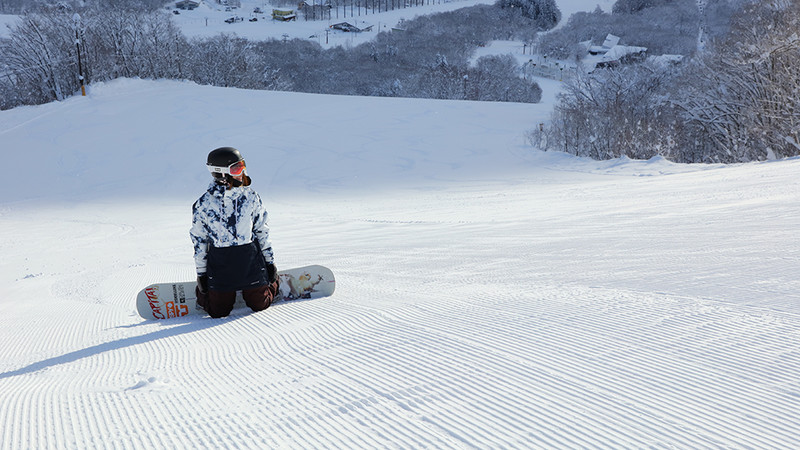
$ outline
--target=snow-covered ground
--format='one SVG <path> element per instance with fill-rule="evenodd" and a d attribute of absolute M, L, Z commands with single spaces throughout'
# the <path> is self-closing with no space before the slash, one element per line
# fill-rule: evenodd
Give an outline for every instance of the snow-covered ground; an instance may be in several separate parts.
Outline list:
<path fill-rule="evenodd" d="M 549 105 L 347 97 L 200 87 L 189 83 L 122 80 L 93 86 L 88 97 L 0 112 L 0 137 L 7 162 L 0 211 L 0 405 L 0 448 L 174 447 L 303 448 L 644 448 L 791 448 L 800 445 L 800 289 L 796 227 L 800 211 L 800 159 L 730 166 L 675 165 L 662 160 L 597 162 L 531 151 L 524 143 L 523 132 L 547 116 Z M 203 162 L 208 151 L 222 144 L 242 149 L 254 182 L 270 211 L 272 237 L 279 267 L 321 263 L 337 273 L 337 291 L 331 298 L 277 304 L 260 314 L 237 308 L 229 319 L 196 318 L 145 322 L 134 311 L 135 292 L 152 282 L 193 279 L 190 206 L 210 180 Z"/>
<path fill-rule="evenodd" d="M 409 20 L 419 15 L 449 11 L 478 4 L 490 3 L 490 0 L 458 0 L 443 2 L 438 0 L 429 5 L 402 8 L 379 13 L 363 10 L 359 13 L 356 9 L 351 15 L 350 10 L 340 10 L 339 18 L 334 11 L 331 20 L 306 20 L 301 12 L 295 21 L 284 22 L 271 20 L 271 9 L 292 10 L 291 7 L 274 7 L 262 1 L 242 0 L 242 7 L 229 12 L 225 11 L 225 7 L 214 2 L 203 1 L 199 7 L 190 11 L 181 11 L 172 18 L 187 37 L 207 37 L 224 33 L 255 40 L 272 38 L 305 39 L 312 39 L 324 47 L 341 46 L 353 46 L 373 39 L 379 31 L 389 31 L 403 19 Z M 347 22 L 360 28 L 372 27 L 371 31 L 359 33 L 346 32 L 330 29 L 332 24 Z M 243 21 L 228 24 L 224 21 L 232 17 L 242 17 Z M 260 14 L 252 13 L 257 6 L 264 12 Z M 256 18 L 257 22 L 250 22 L 250 18 Z"/>
<path fill-rule="evenodd" d="M 663 160 L 595 162 L 555 153 L 535 153 L 525 143 L 525 131 L 548 119 L 560 83 L 543 79 L 541 104 L 486 103 L 411 99 L 348 97 L 216 88 L 172 81 L 119 80 L 90 86 L 87 97 L 0 112 L 0 150 L 6 162 L 0 224 L 0 448 L 126 448 L 797 448 L 800 444 L 800 243 L 795 236 L 800 209 L 800 159 L 728 166 L 676 165 Z M 271 235 L 279 268 L 319 263 L 334 269 L 338 290 L 331 298 L 277 304 L 258 314 L 239 308 L 227 319 L 201 317 L 145 322 L 135 313 L 134 294 L 151 282 L 192 279 L 191 205 L 210 181 L 203 162 L 211 148 L 234 145 L 244 152 L 253 181 L 271 213 Z"/>
<path fill-rule="evenodd" d="M 449 11 L 478 4 L 492 4 L 496 0 L 454 0 L 450 1 L 432 0 L 417 3 L 427 3 L 383 12 L 340 10 L 339 15 L 334 12 L 330 20 L 305 20 L 301 12 L 296 21 L 282 22 L 271 20 L 272 5 L 260 0 L 241 0 L 242 7 L 228 12 L 224 6 L 212 1 L 204 0 L 199 7 L 191 11 L 179 11 L 180 14 L 173 16 L 175 22 L 188 37 L 207 37 L 222 33 L 232 34 L 249 39 L 287 38 L 312 39 L 324 47 L 343 46 L 353 46 L 374 39 L 378 31 L 389 32 L 403 20 L 411 20 L 416 16 Z M 615 0 L 558 0 L 557 3 L 562 13 L 562 23 L 577 11 L 593 11 L 598 6 L 605 11 L 610 11 Z M 371 31 L 359 33 L 344 32 L 331 29 L 330 25 L 342 22 L 347 22 L 360 28 L 372 27 Z M 224 21 L 235 16 L 242 17 L 243 21 L 229 24 Z M 256 7 L 261 9 L 263 14 L 252 13 Z M 256 22 L 250 22 L 250 18 L 257 18 Z M 288 7 L 276 9 L 288 10 L 293 8 Z M 416 2 L 407 2 L 410 6 Z"/>
<path fill-rule="evenodd" d="M 14 26 L 18 23 L 19 17 L 15 15 L 0 14 L 0 37 L 8 37 L 10 33 L 10 27 Z"/>

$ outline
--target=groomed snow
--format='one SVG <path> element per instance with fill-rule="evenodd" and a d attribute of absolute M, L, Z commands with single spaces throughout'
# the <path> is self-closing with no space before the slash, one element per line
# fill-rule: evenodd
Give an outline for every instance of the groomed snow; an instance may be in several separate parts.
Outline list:
<path fill-rule="evenodd" d="M 662 160 L 597 162 L 533 151 L 524 144 L 523 132 L 545 117 L 550 105 L 343 97 L 202 87 L 190 83 L 120 80 L 91 87 L 88 97 L 0 112 L 6 190 L 0 205 L 0 326 L 0 448 L 174 447 L 303 448 L 578 448 L 582 447 L 791 448 L 800 444 L 800 290 L 796 226 L 800 211 L 800 159 L 729 166 L 675 165 Z M 135 292 L 152 282 L 193 278 L 189 207 L 209 182 L 203 161 L 209 149 L 230 144 L 244 151 L 255 188 L 262 193 L 271 215 L 271 230 L 279 268 L 322 263 L 337 273 L 337 292 L 331 298 L 278 304 L 259 314 L 239 309 L 228 319 L 195 318 L 155 322 L 142 321 L 133 309 Z"/>
<path fill-rule="evenodd" d="M 524 132 L 547 120 L 560 83 L 542 79 L 543 101 L 537 105 L 331 96 L 202 87 L 187 82 L 123 80 L 89 86 L 87 97 L 0 112 L 0 151 L 6 163 L 0 223 L 0 448 L 646 448 L 797 448 L 800 444 L 800 246 L 795 231 L 800 215 L 800 159 L 727 166 L 679 165 L 660 160 L 599 162 L 530 150 Z M 337 290 L 331 298 L 277 304 L 258 314 L 239 308 L 227 319 L 198 318 L 145 322 L 135 313 L 134 294 L 151 282 L 192 279 L 191 205 L 210 181 L 203 162 L 211 148 L 234 145 L 244 152 L 251 175 L 270 212 L 272 236 L 279 268 L 322 263 L 337 273 Z M 593 10 L 594 2 L 563 0 L 562 9 Z"/>

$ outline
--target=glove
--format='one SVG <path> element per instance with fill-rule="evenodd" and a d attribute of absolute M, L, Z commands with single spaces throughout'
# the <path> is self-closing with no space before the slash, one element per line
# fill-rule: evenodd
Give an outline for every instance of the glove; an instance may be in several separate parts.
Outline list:
<path fill-rule="evenodd" d="M 197 285 L 200 292 L 200 293 L 205 294 L 208 292 L 208 276 L 205 274 L 199 274 L 197 277 Z"/>
<path fill-rule="evenodd" d="M 268 278 L 268 282 L 271 284 L 275 282 L 276 281 L 278 277 L 277 273 L 277 269 L 274 263 L 267 263 L 266 265 L 266 269 Z"/>

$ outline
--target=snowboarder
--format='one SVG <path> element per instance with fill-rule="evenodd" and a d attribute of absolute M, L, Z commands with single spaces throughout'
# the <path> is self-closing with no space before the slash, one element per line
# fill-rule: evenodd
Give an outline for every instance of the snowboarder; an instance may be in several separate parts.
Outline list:
<path fill-rule="evenodd" d="M 251 180 L 247 173 L 244 159 L 237 149 L 230 147 L 221 147 L 210 152 L 207 159 L 207 167 L 214 179 L 206 191 L 193 205 L 193 220 L 190 234 L 194 247 L 194 255 L 197 273 L 197 302 L 212 317 L 224 317 L 230 314 L 234 305 L 236 292 L 240 290 L 246 303 L 254 312 L 268 308 L 278 292 L 278 277 L 268 232 L 267 220 L 268 216 L 258 193 L 250 186 Z"/>

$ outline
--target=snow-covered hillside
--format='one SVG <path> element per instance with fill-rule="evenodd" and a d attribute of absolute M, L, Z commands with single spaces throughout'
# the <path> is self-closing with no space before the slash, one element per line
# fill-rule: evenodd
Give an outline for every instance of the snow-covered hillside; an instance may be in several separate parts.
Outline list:
<path fill-rule="evenodd" d="M 424 448 L 792 448 L 800 445 L 800 283 L 797 279 L 800 250 L 795 229 L 800 212 L 800 159 L 733 166 L 681 166 L 660 160 L 596 162 L 530 151 L 523 132 L 548 116 L 550 105 L 513 104 L 328 96 L 201 87 L 189 83 L 118 80 L 63 102 L 0 112 L 0 138 L 7 166 L 0 218 L 0 448 Z M 331 298 L 276 304 L 260 314 L 238 309 L 227 319 L 198 318 L 145 322 L 135 312 L 134 295 L 150 282 L 193 278 L 192 248 L 188 236 L 191 205 L 210 180 L 204 165 L 206 152 L 222 144 L 240 148 L 271 215 L 271 231 L 279 269 L 318 262 L 334 269 L 338 290 Z"/>
<path fill-rule="evenodd" d="M 450 11 L 479 4 L 492 4 L 496 0 L 436 0 L 425 2 L 406 2 L 404 7 L 397 1 L 398 9 L 375 13 L 373 9 L 365 12 L 340 9 L 339 15 L 333 11 L 331 20 L 306 20 L 301 13 L 296 21 L 284 22 L 271 20 L 272 6 L 260 0 L 241 0 L 241 7 L 228 12 L 224 6 L 212 1 L 202 1 L 200 7 L 190 11 L 181 11 L 173 17 L 174 22 L 180 27 L 184 34 L 190 37 L 209 37 L 221 33 L 232 34 L 249 39 L 311 39 L 324 47 L 343 46 L 348 47 L 372 40 L 380 32 L 389 32 L 403 20 L 413 20 L 416 16 Z M 557 3 L 562 14 L 562 23 L 576 12 L 592 10 L 597 7 L 609 12 L 615 0 L 558 0 Z M 331 29 L 332 24 L 347 22 L 360 28 L 372 27 L 370 31 L 361 33 L 343 32 Z M 242 17 L 242 22 L 228 23 L 224 21 L 232 17 Z M 252 12 L 257 8 L 263 12 L 259 14 Z M 250 22 L 254 17 L 256 22 Z M 278 8 L 285 10 L 292 8 Z"/>

